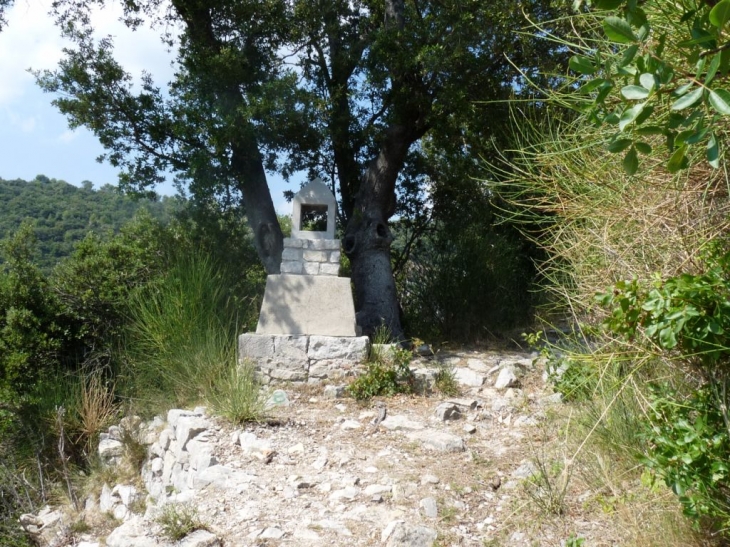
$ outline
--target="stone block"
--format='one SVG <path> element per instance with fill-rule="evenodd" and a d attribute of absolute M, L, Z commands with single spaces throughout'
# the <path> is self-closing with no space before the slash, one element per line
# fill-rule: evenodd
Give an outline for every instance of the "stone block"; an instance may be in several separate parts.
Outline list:
<path fill-rule="evenodd" d="M 316 262 L 304 262 L 303 265 L 303 273 L 306 275 L 318 275 L 320 270 L 320 263 Z"/>
<path fill-rule="evenodd" d="M 303 269 L 302 262 L 296 261 L 282 261 L 280 268 L 282 274 L 303 274 Z"/>
<path fill-rule="evenodd" d="M 292 248 L 284 248 L 282 254 L 282 261 L 301 261 L 302 259 L 303 253 L 302 249 Z"/>
<path fill-rule="evenodd" d="M 265 335 L 250 333 L 245 333 L 239 336 L 239 361 L 246 358 L 255 359 L 262 359 L 274 357 L 274 338 L 269 335 Z"/>
<path fill-rule="evenodd" d="M 326 379 L 333 380 L 338 380 L 348 376 L 354 375 L 355 371 L 359 368 L 357 363 L 345 360 L 328 360 L 314 361 L 310 361 L 309 374 L 309 381 Z"/>
<path fill-rule="evenodd" d="M 291 382 L 304 382 L 307 380 L 308 372 L 308 368 L 304 368 L 297 370 L 278 368 L 269 370 L 269 375 L 271 379 L 275 380 Z"/>
<path fill-rule="evenodd" d="M 335 276 L 335 277 L 339 275 L 339 263 L 335 264 L 331 263 L 321 263 L 320 266 L 320 275 L 325 276 Z M 349 279 L 343 278 L 347 280 L 349 284 Z"/>
<path fill-rule="evenodd" d="M 310 240 L 305 244 L 304 248 L 312 250 L 328 250 L 330 251 L 335 250 L 339 251 L 341 243 L 339 239 L 318 239 L 316 240 Z"/>
<path fill-rule="evenodd" d="M 325 251 L 309 250 L 305 250 L 303 253 L 303 259 L 308 262 L 327 262 L 329 258 L 329 252 Z"/>
<path fill-rule="evenodd" d="M 274 361 L 278 362 L 279 360 L 286 361 L 299 361 L 306 362 L 308 357 L 308 352 L 309 336 L 293 336 L 285 335 L 283 336 L 274 336 Z"/>
<path fill-rule="evenodd" d="M 329 262 L 332 263 L 339 264 L 341 257 L 341 252 L 339 251 L 332 251 L 329 256 Z"/>
<path fill-rule="evenodd" d="M 355 311 L 349 279 L 326 276 L 282 275 L 268 275 L 265 294 L 256 334 L 305 334 L 331 336 L 355 336 Z M 321 266 L 339 266 L 326 264 Z"/>
<path fill-rule="evenodd" d="M 284 249 L 292 248 L 297 249 L 301 249 L 306 246 L 307 240 L 305 240 L 294 238 L 288 237 L 283 240 Z"/>
<path fill-rule="evenodd" d="M 307 354 L 310 359 L 318 360 L 327 359 L 345 359 L 355 361 L 361 361 L 367 358 L 369 347 L 369 342 L 368 337 L 344 337 L 320 336 L 312 335 L 309 340 L 309 345 Z"/>

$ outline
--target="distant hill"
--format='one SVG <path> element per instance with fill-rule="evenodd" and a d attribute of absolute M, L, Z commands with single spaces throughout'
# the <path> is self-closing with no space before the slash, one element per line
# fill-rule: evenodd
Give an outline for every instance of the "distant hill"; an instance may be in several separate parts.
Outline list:
<path fill-rule="evenodd" d="M 176 210 L 178 201 L 174 198 L 164 197 L 159 201 L 135 200 L 121 194 L 110 184 L 95 191 L 87 180 L 81 188 L 60 180 L 52 179 L 40 174 L 32 181 L 0 179 L 0 241 L 16 231 L 24 219 L 33 219 L 38 240 L 38 264 L 44 269 L 50 269 L 60 260 L 70 254 L 75 243 L 83 238 L 90 231 L 102 234 L 112 231 L 118 231 L 121 226 L 133 218 L 139 209 L 147 209 L 154 218 L 166 219 Z"/>

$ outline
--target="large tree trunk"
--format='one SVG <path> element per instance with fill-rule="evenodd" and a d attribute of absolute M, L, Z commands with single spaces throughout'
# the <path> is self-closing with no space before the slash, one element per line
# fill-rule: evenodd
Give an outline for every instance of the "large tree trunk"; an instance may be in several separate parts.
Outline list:
<path fill-rule="evenodd" d="M 396 211 L 396 181 L 405 161 L 410 146 L 424 135 L 428 129 L 427 117 L 431 103 L 418 73 L 413 67 L 408 67 L 405 71 L 393 70 L 394 97 L 407 91 L 403 97 L 396 98 L 392 106 L 392 123 L 385 134 L 377 156 L 371 160 L 363 176 L 354 200 L 353 212 L 348 221 L 342 248 L 351 261 L 357 322 L 367 336 L 372 336 L 378 327 L 385 326 L 394 340 L 403 340 L 403 331 L 400 319 L 400 311 L 390 257 L 390 252 L 393 236 L 388 226 L 388 220 Z M 385 0 L 385 27 L 391 29 L 402 29 L 405 23 L 404 14 L 404 0 Z M 340 184 L 346 206 L 347 184 Z"/>
<path fill-rule="evenodd" d="M 255 143 L 247 146 L 237 143 L 233 144 L 232 166 L 238 179 L 238 186 L 243 198 L 248 224 L 252 231 L 255 247 L 267 274 L 279 274 L 283 249 L 283 236 L 268 186 L 265 173 L 258 149 Z"/>
<path fill-rule="evenodd" d="M 413 130 L 402 126 L 395 126 L 390 128 L 377 157 L 371 161 L 365 173 L 355 200 L 355 209 L 348 223 L 342 248 L 351 262 L 354 287 L 357 323 L 366 335 L 371 336 L 380 325 L 387 327 L 393 339 L 399 340 L 403 338 L 399 307 L 390 259 L 390 249 L 393 237 L 388 225 L 388 219 L 395 213 L 395 184 L 409 147 L 419 136 Z"/>
<path fill-rule="evenodd" d="M 193 38 L 192 43 L 197 49 L 196 54 L 189 57 L 186 64 L 191 73 L 198 75 L 211 93 L 215 96 L 217 105 L 222 115 L 232 127 L 237 128 L 230 139 L 232 176 L 235 180 L 234 185 L 241 193 L 248 223 L 252 231 L 255 247 L 267 274 L 279 274 L 283 248 L 283 236 L 268 186 L 261 153 L 252 122 L 240 114 L 241 106 L 247 104 L 241 89 L 245 83 L 233 77 L 229 79 L 220 78 L 213 80 L 207 76 L 209 62 L 221 54 L 223 45 L 216 36 L 209 7 L 205 3 L 191 2 L 187 0 L 173 0 L 172 3 L 187 26 L 188 31 Z M 255 57 L 255 50 L 250 54 Z M 255 60 L 251 65 L 256 66 Z"/>

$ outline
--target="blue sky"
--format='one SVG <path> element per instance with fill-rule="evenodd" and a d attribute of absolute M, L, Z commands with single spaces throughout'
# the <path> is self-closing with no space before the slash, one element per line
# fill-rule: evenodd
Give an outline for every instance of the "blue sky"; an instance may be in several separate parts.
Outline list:
<path fill-rule="evenodd" d="M 96 162 L 96 158 L 104 151 L 92 133 L 82 128 L 71 131 L 65 118 L 50 104 L 54 97 L 40 91 L 28 69 L 54 69 L 62 56 L 62 49 L 66 44 L 47 13 L 53 0 L 17 0 L 7 15 L 8 26 L 0 33 L 0 178 L 31 180 L 40 173 L 78 186 L 85 180 L 91 180 L 96 188 L 107 183 L 117 185 L 117 171 L 109 165 Z M 170 80 L 173 74 L 172 61 L 175 55 L 167 51 L 156 32 L 145 28 L 132 33 L 117 21 L 122 9 L 117 6 L 97 11 L 93 17 L 94 27 L 99 36 L 113 35 L 118 60 L 137 79 L 144 68 L 153 75 L 157 84 L 162 86 Z M 291 209 L 281 195 L 285 189 L 296 189 L 297 185 L 288 185 L 278 177 L 268 175 L 274 203 L 280 212 L 288 213 Z M 172 184 L 157 188 L 161 194 L 174 194 Z"/>

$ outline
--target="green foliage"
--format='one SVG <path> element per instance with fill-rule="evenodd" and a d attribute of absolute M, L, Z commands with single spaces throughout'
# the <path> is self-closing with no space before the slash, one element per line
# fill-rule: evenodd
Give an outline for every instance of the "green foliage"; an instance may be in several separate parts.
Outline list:
<path fill-rule="evenodd" d="M 154 282 L 166 266 L 166 256 L 171 246 L 172 233 L 146 214 L 142 213 L 121 229 L 119 234 L 110 238 L 103 238 L 92 232 L 77 244 L 71 256 L 58 265 L 53 271 L 50 280 L 65 317 L 74 325 L 73 335 L 83 347 L 87 357 L 93 347 L 94 357 L 106 354 L 107 360 L 113 341 L 119 337 L 126 318 L 130 295 L 138 288 Z"/>
<path fill-rule="evenodd" d="M 442 394 L 448 396 L 458 396 L 461 392 L 459 384 L 456 378 L 454 368 L 443 364 L 435 375 L 435 388 Z"/>
<path fill-rule="evenodd" d="M 2 248 L 5 259 L 0 278 L 0 392 L 6 390 L 17 395 L 28 394 L 39 377 L 57 368 L 66 343 L 62 336 L 63 326 L 58 303 L 51 290 L 48 281 L 32 261 L 35 238 L 30 224 L 25 223 L 13 238 L 5 242 Z"/>
<path fill-rule="evenodd" d="M 730 507 L 726 494 L 730 486 L 730 448 L 727 386 L 730 381 L 728 362 L 730 355 L 730 319 L 728 254 L 710 253 L 707 258 L 708 270 L 700 274 L 683 274 L 663 280 L 659 279 L 647 290 L 637 280 L 617 283 L 612 290 L 598 297 L 599 303 L 611 309 L 612 313 L 604 322 L 604 326 L 613 333 L 657 349 L 684 366 L 689 365 L 699 380 L 688 382 L 680 390 L 675 387 L 658 384 L 650 395 L 652 427 L 647 436 L 649 447 L 645 462 L 677 494 L 686 514 L 698 524 L 706 518 L 725 531 L 730 521 Z"/>
<path fill-rule="evenodd" d="M 414 385 L 413 374 L 409 366 L 412 356 L 412 352 L 394 345 L 388 345 L 386 350 L 379 348 L 374 350 L 366 366 L 366 371 L 348 386 L 347 391 L 357 400 L 366 400 L 376 396 L 392 396 L 399 393 L 412 393 Z M 376 336 L 376 340 L 381 340 L 378 345 L 382 347 L 382 336 Z"/>
<path fill-rule="evenodd" d="M 590 41 L 573 44 L 578 53 L 572 57 L 569 66 L 579 77 L 575 80 L 581 89 L 567 100 L 572 106 L 586 112 L 593 123 L 618 127 L 607 144 L 609 152 L 618 153 L 626 150 L 623 163 L 626 174 L 635 175 L 639 165 L 639 155 L 648 156 L 660 142 L 655 136 L 661 138 L 666 146 L 666 167 L 670 174 L 687 168 L 694 159 L 693 149 L 700 147 L 710 165 L 718 169 L 730 110 L 730 93 L 725 88 L 730 62 L 726 29 L 730 5 L 726 0 L 719 2 L 692 1 L 669 4 L 660 0 L 641 2 L 624 0 L 613 2 L 592 2 L 596 14 L 587 15 Z M 583 2 L 579 0 L 574 4 L 579 7 Z M 595 26 L 601 24 L 602 34 Z"/>
<path fill-rule="evenodd" d="M 433 219 L 429 231 L 411 246 L 409 259 L 398 272 L 397 278 L 404 316 L 404 323 L 409 332 L 428 339 L 468 342 L 482 339 L 490 334 L 527 322 L 532 310 L 533 299 L 530 292 L 536 274 L 530 256 L 535 254 L 535 248 L 512 228 L 496 225 L 494 196 L 486 185 L 470 180 L 439 189 L 434 195 Z M 398 238 L 394 244 L 397 249 L 408 245 L 408 238 Z"/>
<path fill-rule="evenodd" d="M 143 216 L 127 226 L 119 235 L 105 240 L 91 233 L 81 242 L 73 254 L 56 267 L 50 276 L 45 276 L 33 261 L 34 231 L 28 223 L 4 244 L 5 261 L 0 282 L 0 381 L 19 394 L 28 393 L 41 375 L 50 375 L 89 367 L 102 368 L 112 365 L 112 348 L 117 344 L 131 293 L 135 288 L 150 282 L 162 269 L 161 250 L 165 244 L 162 227 L 148 216 Z"/>
<path fill-rule="evenodd" d="M 636 337 L 638 328 L 653 343 L 663 350 L 680 349 L 684 358 L 698 358 L 708 368 L 727 360 L 730 353 L 730 253 L 722 256 L 708 256 L 709 266 L 706 272 L 699 274 L 683 274 L 663 280 L 658 279 L 649 290 L 643 290 L 638 280 L 618 282 L 609 292 L 598 295 L 597 299 L 601 305 L 613 311 L 603 324 L 611 331 L 631 339 Z"/>
<path fill-rule="evenodd" d="M 34 252 L 33 261 L 47 275 L 55 265 L 71 254 L 76 245 L 91 231 L 100 236 L 117 232 L 140 211 L 146 211 L 155 219 L 166 220 L 180 208 L 178 199 L 166 197 L 158 201 L 144 199 L 137 200 L 124 196 L 109 185 L 95 191 L 88 185 L 80 188 L 59 180 L 39 175 L 32 181 L 0 179 L 0 240 L 8 238 L 18 230 L 24 220 L 32 220 L 37 240 L 37 248 Z"/>
<path fill-rule="evenodd" d="M 556 392 L 561 393 L 565 402 L 579 402 L 589 400 L 594 393 L 597 377 L 597 368 L 588 356 L 577 353 L 567 353 L 559 352 L 555 355 L 550 357 L 547 364 L 548 378 L 551 382 Z"/>
<path fill-rule="evenodd" d="M 230 307 L 237 310 L 240 331 L 253 331 L 256 327 L 266 281 L 266 273 L 258 258 L 253 244 L 251 231 L 237 209 L 223 206 L 191 202 L 176 217 L 170 228 L 171 236 L 176 241 L 169 246 L 179 253 L 195 253 L 204 248 L 210 259 L 224 266 L 218 274 L 224 276 L 227 296 L 230 300 Z M 283 227 L 290 230 L 290 218 L 288 228 L 285 222 Z"/>
<path fill-rule="evenodd" d="M 585 538 L 572 534 L 564 541 L 564 547 L 582 547 L 585 543 Z"/>
<path fill-rule="evenodd" d="M 214 379 L 206 398 L 213 410 L 237 424 L 259 420 L 264 412 L 264 401 L 262 397 L 259 384 L 256 380 L 254 368 L 251 363 L 244 363 L 237 366 L 233 365 L 221 372 L 219 377 Z"/>
<path fill-rule="evenodd" d="M 196 508 L 192 504 L 169 503 L 163 506 L 161 514 L 156 518 L 156 522 L 161 526 L 163 535 L 172 541 L 179 541 L 189 534 L 197 530 L 207 528 L 205 524 L 201 521 Z"/>
<path fill-rule="evenodd" d="M 166 404 L 188 404 L 203 399 L 215 378 L 233 362 L 236 330 L 236 310 L 231 306 L 224 266 L 215 262 L 202 252 L 197 251 L 174 258 L 170 268 L 159 282 L 136 293 L 131 299 L 125 349 L 124 380 L 129 383 L 135 396 L 152 403 L 163 398 Z"/>
<path fill-rule="evenodd" d="M 646 438 L 651 448 L 644 462 L 676 494 L 683 507 L 684 513 L 698 524 L 708 517 L 717 529 L 726 530 L 730 521 L 730 503 L 726 495 L 730 487 L 730 438 L 728 434 L 727 411 L 718 405 L 717 386 L 702 386 L 686 397 L 665 386 L 654 390 L 651 400 L 651 429 Z"/>

